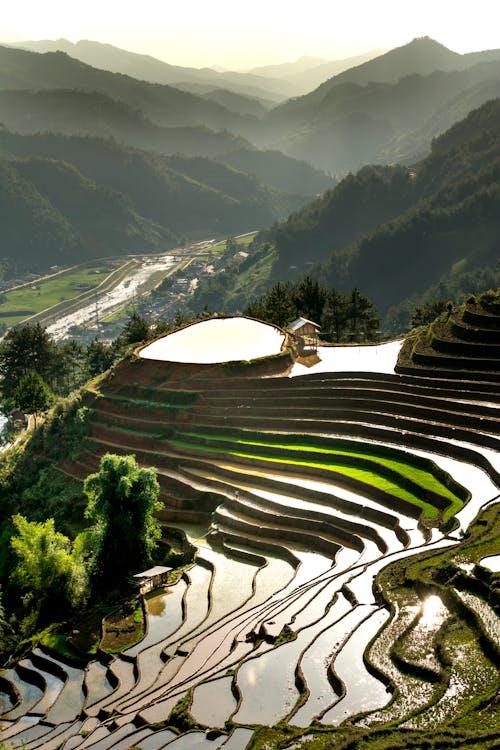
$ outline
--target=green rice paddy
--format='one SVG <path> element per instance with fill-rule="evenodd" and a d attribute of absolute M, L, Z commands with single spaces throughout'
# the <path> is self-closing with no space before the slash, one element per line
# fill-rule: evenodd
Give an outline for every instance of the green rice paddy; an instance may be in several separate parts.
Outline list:
<path fill-rule="evenodd" d="M 376 467 L 372 470 L 354 467 L 350 465 L 343 464 L 341 460 L 330 463 L 325 463 L 321 461 L 307 461 L 294 459 L 292 455 L 281 458 L 271 457 L 255 452 L 233 449 L 226 450 L 209 446 L 197 445 L 195 449 L 219 454 L 253 459 L 274 464 L 301 466 L 339 473 L 374 487 L 414 505 L 422 509 L 425 519 L 436 519 L 439 515 L 439 509 L 412 492 L 376 472 Z M 462 501 L 438 482 L 432 475 L 422 470 L 414 470 L 419 472 L 420 479 L 428 481 L 427 487 L 435 489 L 438 484 L 444 492 L 439 492 L 445 499 L 449 500 L 449 504 L 443 515 L 444 521 L 450 517 L 462 507 Z M 375 463 L 387 465 L 376 456 L 366 453 L 362 454 L 352 452 L 353 456 L 362 457 Z M 172 440 L 171 444 L 186 448 L 192 448 L 194 444 L 180 440 Z M 404 477 L 411 477 L 410 466 L 401 462 L 400 466 L 406 471 L 399 471 Z M 343 454 L 339 451 L 322 451 L 327 452 L 341 459 L 342 455 L 352 455 L 347 452 Z M 287 446 L 282 449 L 300 450 L 301 446 Z M 398 462 L 394 461 L 391 468 L 395 468 Z M 270 443 L 269 447 L 280 447 Z M 239 441 L 227 441 L 238 444 Z M 314 454 L 314 449 L 309 447 Z M 424 491 L 426 485 L 422 485 Z"/>
<path fill-rule="evenodd" d="M 445 520 L 452 516 L 462 508 L 463 504 L 462 500 L 429 471 L 418 467 L 407 461 L 371 453 L 366 450 L 326 448 L 302 444 L 298 444 L 267 442 L 252 440 L 244 440 L 217 435 L 217 440 L 240 446 L 250 446 L 276 448 L 286 451 L 300 451 L 305 452 L 327 454 L 340 457 L 344 456 L 363 459 L 388 468 L 421 486 L 423 491 L 429 490 L 438 494 L 448 501 L 449 505 L 444 514 Z M 422 507 L 433 508 L 432 516 L 436 515 L 436 508 L 418 498 L 409 500 Z M 373 472 L 373 476 L 379 477 L 379 482 L 376 486 L 383 489 L 382 484 L 393 487 L 397 486 Z M 333 466 L 313 462 L 304 465 L 314 465 L 332 470 Z M 347 474 L 352 467 L 339 468 L 340 464 L 335 463 L 335 469 Z M 190 437 L 210 439 L 208 435 L 189 433 Z M 296 462 L 291 456 L 286 462 L 297 464 L 305 463 L 302 461 Z M 413 493 L 407 493 L 404 499 L 409 499 L 409 496 L 414 497 Z M 269 460 L 264 456 L 259 457 L 264 460 Z M 355 471 L 367 471 L 362 468 Z M 385 490 L 396 494 L 391 490 Z M 245 452 L 243 455 L 250 455 Z M 404 497 L 400 493 L 399 497 Z M 408 492 L 400 488 L 404 492 Z"/>

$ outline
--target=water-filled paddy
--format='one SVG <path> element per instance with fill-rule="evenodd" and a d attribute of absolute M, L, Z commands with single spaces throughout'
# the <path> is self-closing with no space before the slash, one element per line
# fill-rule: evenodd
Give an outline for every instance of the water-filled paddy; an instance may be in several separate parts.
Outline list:
<path fill-rule="evenodd" d="M 193 691 L 193 699 L 190 713 L 197 722 L 206 726 L 213 727 L 223 727 L 226 721 L 236 708 L 236 701 L 234 696 L 231 691 L 232 676 L 227 676 L 218 680 L 205 682 Z"/>
<path fill-rule="evenodd" d="M 181 579 L 173 586 L 164 591 L 145 598 L 147 631 L 145 636 L 141 641 L 126 652 L 129 656 L 134 656 L 152 645 L 174 633 L 181 626 L 183 618 L 182 600 L 186 592 L 187 585 L 185 581 Z"/>
<path fill-rule="evenodd" d="M 209 319 L 186 327 L 153 342 L 140 351 L 141 358 L 175 362 L 208 364 L 255 359 L 275 355 L 280 352 L 285 339 L 284 333 L 276 327 L 243 317 Z"/>
<path fill-rule="evenodd" d="M 353 714 L 382 707 L 389 701 L 390 697 L 384 684 L 371 675 L 367 670 L 363 660 L 363 654 L 368 643 L 375 635 L 377 631 L 388 618 L 389 614 L 386 610 L 380 609 L 374 612 L 358 627 L 335 660 L 333 667 L 335 672 L 345 685 L 346 696 L 323 716 L 322 723 L 337 725 Z"/>
<path fill-rule="evenodd" d="M 484 567 L 493 572 L 500 572 L 500 555 L 494 555 L 483 558 L 480 562 L 480 566 Z"/>
<path fill-rule="evenodd" d="M 393 373 L 403 341 L 401 340 L 378 345 L 366 345 L 318 347 L 319 362 L 311 367 L 307 367 L 296 362 L 290 374 L 291 377 L 303 375 L 310 373 L 333 372 L 366 372 Z"/>

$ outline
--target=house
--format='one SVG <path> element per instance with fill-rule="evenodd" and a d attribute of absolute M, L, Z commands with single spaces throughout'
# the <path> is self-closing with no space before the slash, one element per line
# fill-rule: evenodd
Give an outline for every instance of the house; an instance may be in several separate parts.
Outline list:
<path fill-rule="evenodd" d="M 303 355 L 317 352 L 318 336 L 321 327 L 316 323 L 302 317 L 300 317 L 295 320 L 287 327 L 287 331 L 297 343 L 299 354 Z"/>
<path fill-rule="evenodd" d="M 28 418 L 26 414 L 18 408 L 13 408 L 8 414 L 8 418 L 10 423 L 15 430 L 21 429 L 27 426 L 28 422 Z"/>
<path fill-rule="evenodd" d="M 158 588 L 166 584 L 168 575 L 172 568 L 158 565 L 145 571 L 138 573 L 133 576 L 139 584 L 141 594 L 144 594 L 156 588 Z"/>

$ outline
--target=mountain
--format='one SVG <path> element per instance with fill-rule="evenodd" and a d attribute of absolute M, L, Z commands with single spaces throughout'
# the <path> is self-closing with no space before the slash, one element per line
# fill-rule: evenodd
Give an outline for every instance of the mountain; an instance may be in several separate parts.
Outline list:
<path fill-rule="evenodd" d="M 207 91 L 200 90 L 197 92 L 204 98 L 208 100 L 217 102 L 231 111 L 244 115 L 249 115 L 259 118 L 265 115 L 274 104 L 268 100 L 246 96 L 224 89 L 211 89 Z"/>
<path fill-rule="evenodd" d="M 305 202 L 306 197 L 287 194 L 265 186 L 254 177 L 210 160 L 163 156 L 129 148 L 111 141 L 85 137 L 67 137 L 52 134 L 25 136 L 11 133 L 4 129 L 0 133 L 2 177 L 0 199 L 4 261 L 12 268 L 16 266 L 43 269 L 54 263 L 62 265 L 96 257 L 169 248 L 183 237 L 225 236 L 268 225 Z"/>
<path fill-rule="evenodd" d="M 237 169 L 254 175 L 263 182 L 279 190 L 293 193 L 314 195 L 323 192 L 332 186 L 332 179 L 323 172 L 310 166 L 307 162 L 299 161 L 274 150 L 239 149 L 220 154 L 216 159 Z"/>
<path fill-rule="evenodd" d="M 249 70 L 248 73 L 277 79 L 293 77 L 299 75 L 320 65 L 328 62 L 326 59 L 317 57 L 303 56 L 293 62 L 280 63 L 256 67 Z"/>
<path fill-rule="evenodd" d="M 271 111 L 265 121 L 269 143 L 288 154 L 338 174 L 342 174 L 368 163 L 396 162 L 403 155 L 406 160 L 415 159 L 428 151 L 432 137 L 440 133 L 438 119 L 433 120 L 443 108 L 448 107 L 449 118 L 443 117 L 441 128 L 449 126 L 455 117 L 465 116 L 470 108 L 484 102 L 491 93 L 491 84 L 500 79 L 500 59 L 468 65 L 461 57 L 429 39 L 421 39 L 335 77 L 308 95 L 291 100 Z M 403 71 L 405 76 L 396 81 L 361 83 L 348 80 L 360 70 L 395 78 Z M 446 72 L 439 70 L 425 74 L 421 72 L 441 63 L 442 67 L 447 59 L 449 67 L 458 61 L 463 69 Z M 458 103 L 461 95 L 470 100 L 470 105 Z M 390 61 L 398 63 L 398 74 Z M 468 58 L 471 63 L 481 57 Z"/>
<path fill-rule="evenodd" d="M 250 86 L 241 87 L 241 90 L 236 87 L 214 88 L 213 84 L 188 81 L 180 81 L 174 85 L 182 90 L 205 97 L 211 98 L 214 92 L 223 92 L 224 97 L 233 95 L 237 97 L 238 107 L 235 111 L 240 111 L 242 104 L 245 111 L 257 101 L 267 110 L 274 108 L 287 98 L 269 91 L 264 91 L 258 87 Z M 217 97 L 223 95 L 217 93 Z"/>
<path fill-rule="evenodd" d="M 487 103 L 435 140 L 431 154 L 413 169 L 408 170 L 406 183 L 401 192 L 408 207 L 389 221 L 378 222 L 370 232 L 360 235 L 322 265 L 322 278 L 345 287 L 360 286 L 383 314 L 412 294 L 420 294 L 443 277 L 486 266 L 494 268 L 498 261 L 497 239 L 500 232 L 500 98 Z M 336 198 L 334 189 L 319 216 L 326 222 Z M 394 174 L 385 192 L 388 201 L 397 209 L 389 189 L 400 168 L 394 168 Z M 288 259 L 286 243 L 277 238 L 280 257 Z M 361 199 L 358 190 L 351 207 Z M 330 235 L 336 233 L 336 229 L 329 226 Z M 306 210 L 308 215 L 314 214 L 312 207 Z M 314 229 L 320 230 L 317 221 Z M 294 219 L 300 224 L 299 216 Z"/>
<path fill-rule="evenodd" d="M 414 74 L 427 75 L 437 70 L 446 71 L 457 70 L 468 66 L 462 56 L 427 36 L 417 38 L 405 45 L 391 50 L 368 61 L 345 70 L 336 76 L 336 84 L 346 82 L 362 84 L 373 82 L 395 83 L 406 76 Z"/>
<path fill-rule="evenodd" d="M 445 101 L 425 123 L 414 130 L 400 135 L 392 140 L 386 149 L 381 152 L 379 156 L 381 161 L 395 163 L 411 164 L 419 158 L 423 158 L 428 152 L 433 139 L 443 133 L 455 123 L 465 118 L 467 114 L 489 100 L 500 96 L 500 76 L 492 80 L 482 81 L 462 91 L 454 97 Z"/>
<path fill-rule="evenodd" d="M 312 91 L 329 79 L 347 70 L 373 59 L 381 54 L 380 50 L 372 50 L 366 53 L 338 60 L 322 60 L 318 58 L 303 57 L 295 62 L 253 69 L 253 73 L 266 76 L 267 75 L 287 81 L 300 89 L 302 94 Z"/>
<path fill-rule="evenodd" d="M 64 39 L 57 40 L 23 41 L 10 46 L 40 53 L 53 52 L 64 52 L 69 56 L 93 67 L 117 73 L 122 73 L 137 79 L 159 84 L 176 86 L 181 83 L 190 83 L 207 84 L 214 88 L 224 88 L 236 93 L 277 97 L 281 100 L 300 93 L 299 89 L 291 83 L 251 73 L 242 73 L 235 71 L 219 71 L 209 68 L 200 69 L 173 65 L 148 55 L 134 53 L 111 45 L 84 39 L 74 43 Z"/>
<path fill-rule="evenodd" d="M 53 132 L 65 134 L 81 134 L 111 138 L 138 148 L 155 150 L 164 153 L 183 153 L 191 155 L 212 156 L 222 151 L 249 146 L 248 140 L 232 135 L 228 130 L 214 131 L 202 126 L 192 127 L 163 127 L 155 124 L 143 116 L 141 112 L 104 94 L 71 89 L 37 91 L 23 90 L 0 90 L 1 121 L 7 128 L 24 134 L 44 132 Z"/>
<path fill-rule="evenodd" d="M 125 196 L 97 185 L 84 177 L 74 168 L 66 163 L 34 158 L 20 160 L 3 155 L 0 159 L 0 216 L 2 224 L 3 262 L 11 272 L 20 269 L 34 271 L 46 269 L 52 264 L 67 265 L 89 258 L 164 248 L 172 245 L 174 237 L 168 230 L 137 214 Z"/>
<path fill-rule="evenodd" d="M 394 84 L 408 77 L 417 75 L 425 77 L 437 71 L 447 72 L 464 70 L 482 64 L 500 61 L 500 49 L 462 55 L 450 50 L 438 42 L 427 37 L 420 37 L 407 44 L 375 57 L 364 63 L 347 69 L 331 77 L 314 90 L 302 97 L 297 98 L 283 104 L 280 110 L 290 112 L 321 103 L 335 87 L 345 84 L 356 84 L 360 86 L 367 86 L 375 83 Z"/>
<path fill-rule="evenodd" d="M 403 330 L 408 321 L 401 323 L 397 309 L 403 305 L 407 316 L 409 301 L 421 298 L 433 287 L 435 296 L 470 289 L 481 279 L 500 284 L 500 271 L 498 267 L 498 237 L 500 233 L 500 98 L 484 104 L 435 140 L 430 155 L 413 166 L 367 166 L 354 175 L 349 175 L 335 187 L 258 238 L 252 252 L 256 268 L 266 267 L 267 284 L 306 273 L 315 276 L 324 284 L 346 291 L 357 286 L 371 299 L 397 332 Z M 232 291 L 229 287 L 220 296 L 222 309 L 225 299 L 231 299 Z M 259 277 L 259 293 L 265 285 L 261 270 Z M 247 268 L 248 277 L 252 278 L 252 268 Z M 224 289 L 224 280 L 219 279 L 219 286 Z"/>
<path fill-rule="evenodd" d="M 230 111 L 218 103 L 166 85 L 160 85 L 138 80 L 125 75 L 99 70 L 72 58 L 62 52 L 51 52 L 42 54 L 0 46 L 0 89 L 26 89 L 30 90 L 73 89 L 94 93 L 99 92 L 141 111 L 144 116 L 156 124 L 169 127 L 196 126 L 202 125 L 217 130 L 227 128 L 238 135 L 254 127 L 253 119 Z"/>

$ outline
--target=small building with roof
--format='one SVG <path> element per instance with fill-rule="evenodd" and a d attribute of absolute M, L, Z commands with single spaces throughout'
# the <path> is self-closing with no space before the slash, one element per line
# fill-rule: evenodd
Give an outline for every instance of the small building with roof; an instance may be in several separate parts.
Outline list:
<path fill-rule="evenodd" d="M 293 337 L 297 344 L 299 355 L 305 355 L 317 352 L 319 330 L 321 327 L 316 322 L 300 317 L 290 323 L 286 330 Z"/>
<path fill-rule="evenodd" d="M 166 585 L 168 574 L 173 568 L 162 566 L 157 565 L 145 571 L 138 573 L 133 576 L 139 585 L 141 594 L 144 594 L 156 588 Z"/>

